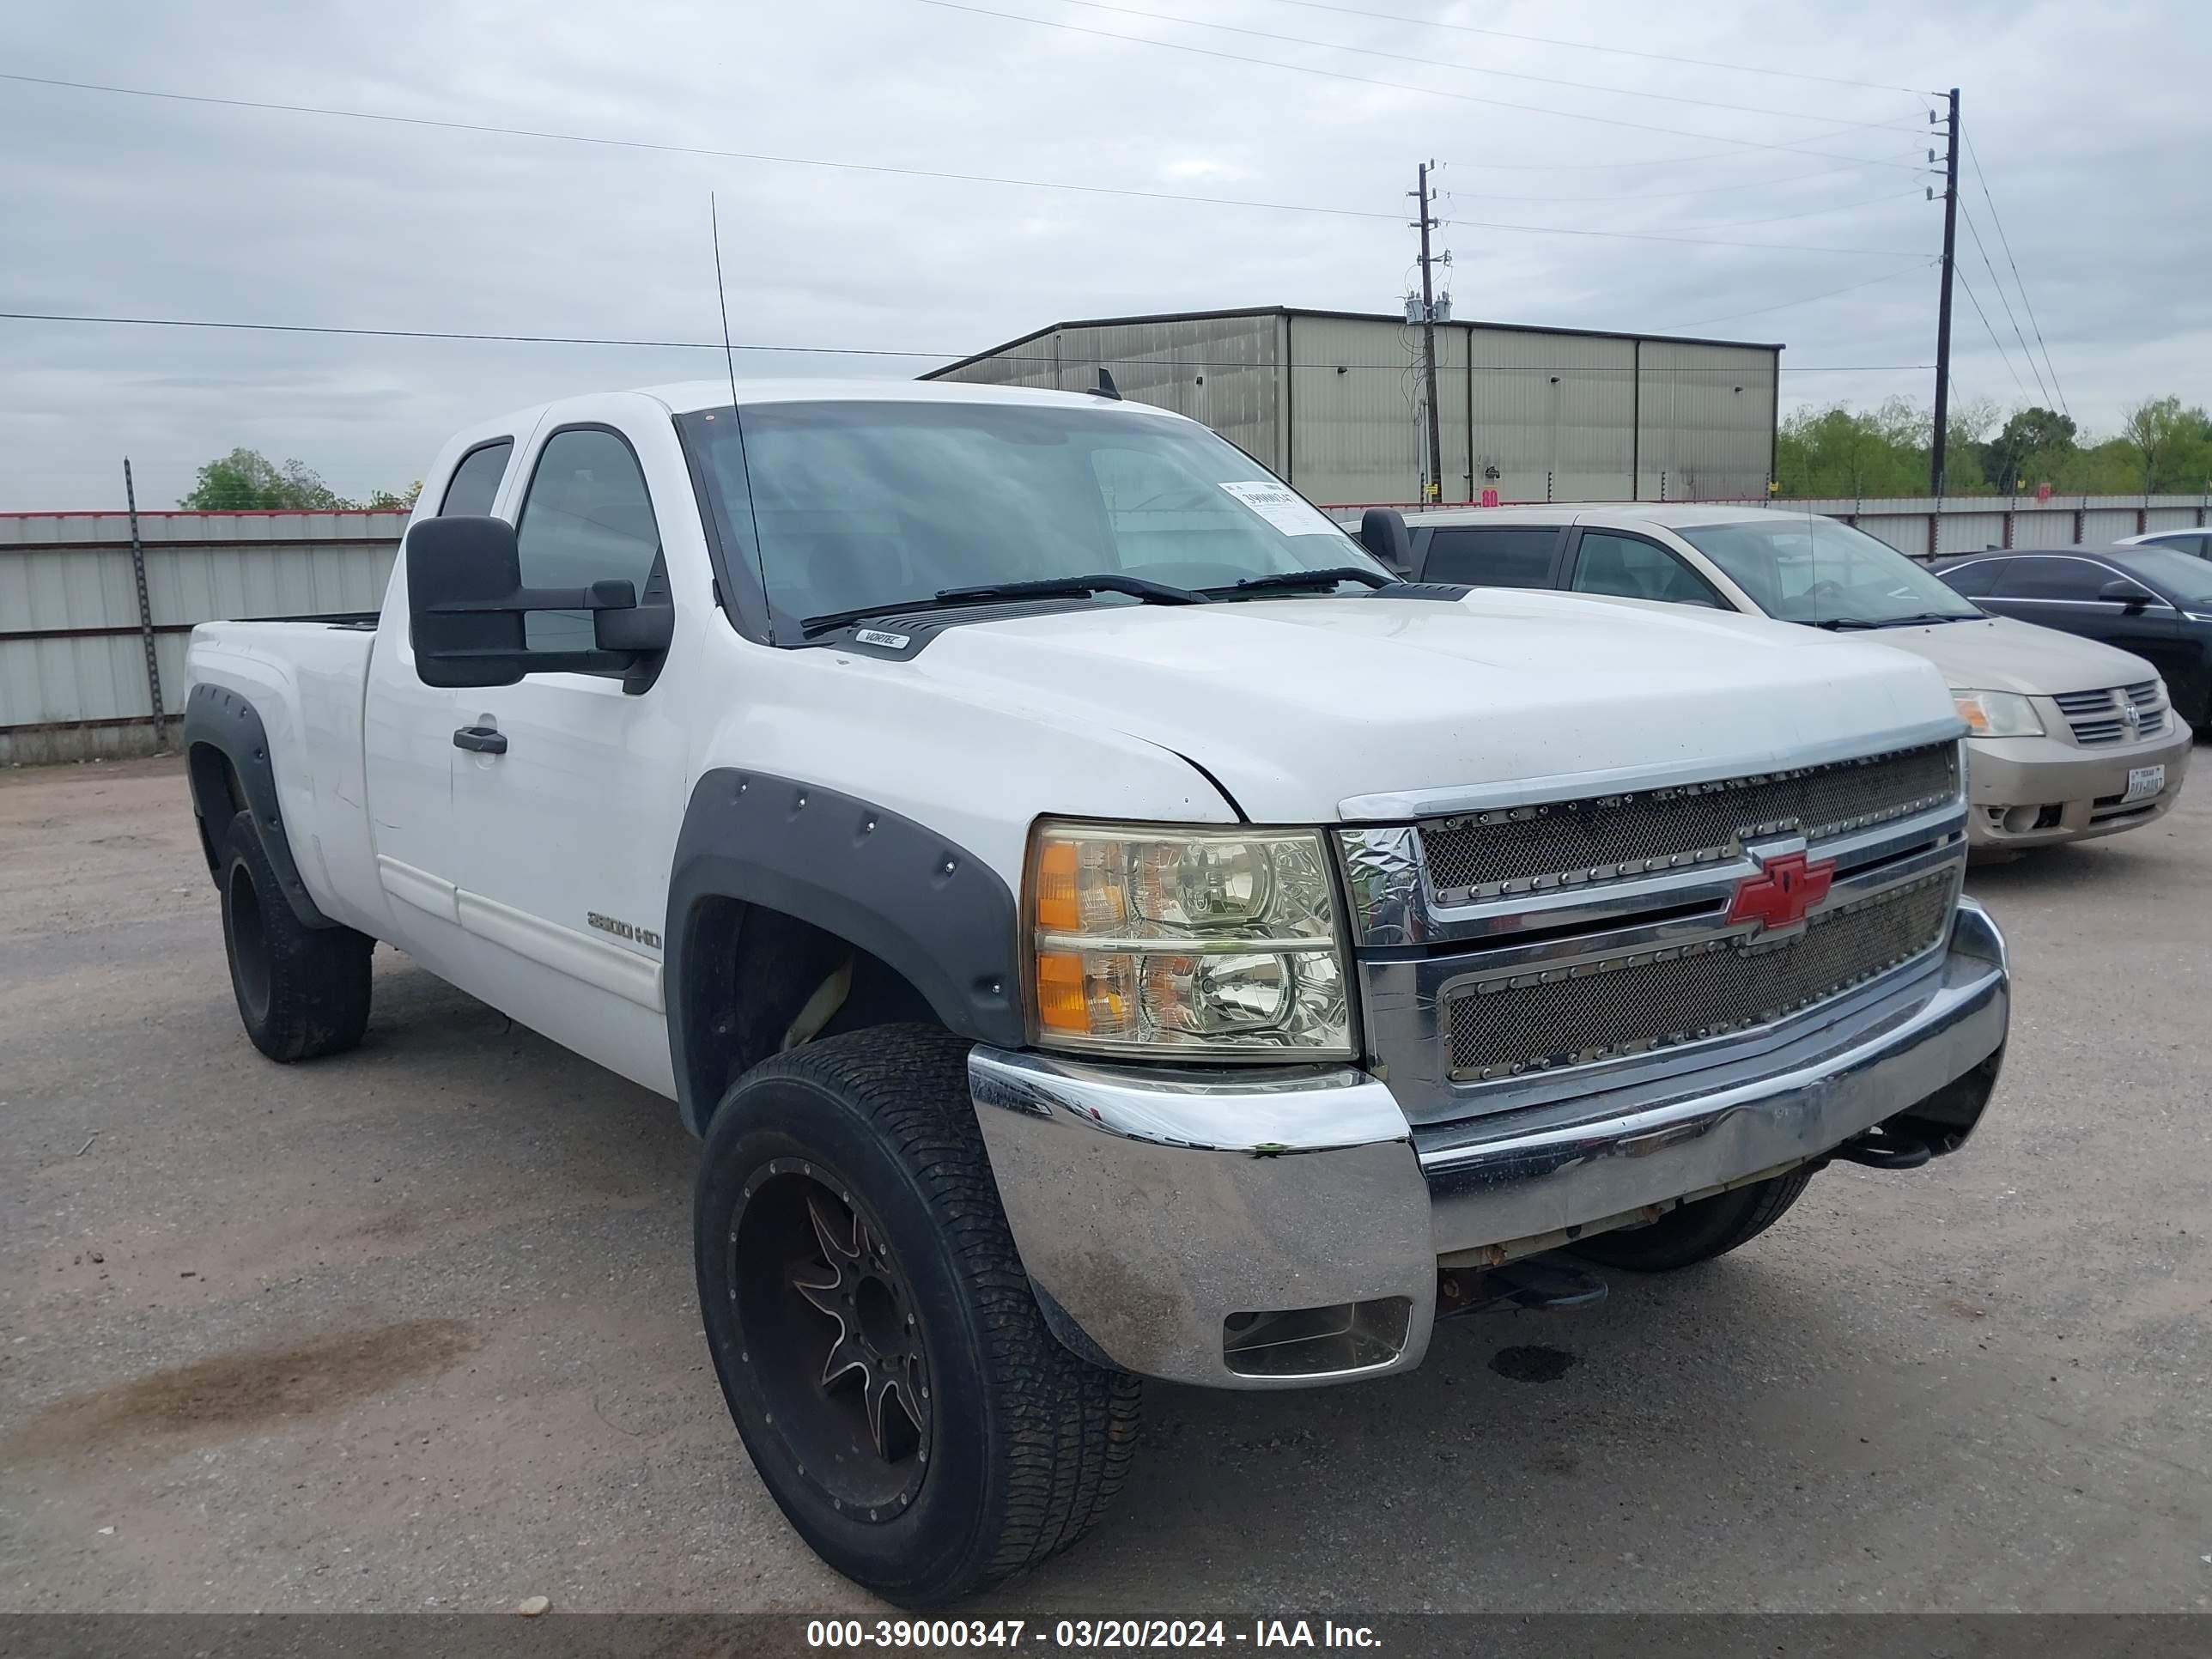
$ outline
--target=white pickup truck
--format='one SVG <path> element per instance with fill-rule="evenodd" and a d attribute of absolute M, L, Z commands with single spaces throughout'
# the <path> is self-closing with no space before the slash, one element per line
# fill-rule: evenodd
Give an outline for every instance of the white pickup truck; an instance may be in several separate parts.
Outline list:
<path fill-rule="evenodd" d="M 1263 1389 L 1385 1376 L 1420 1363 L 1438 1317 L 1504 1293 L 1547 1299 L 1528 1258 L 1565 1248 L 1618 1269 L 1676 1269 L 1735 1249 L 1775 1220 L 1831 1159 L 1909 1169 L 1965 1142 L 1996 1082 L 2009 1006 L 2002 938 L 1964 896 L 1963 731 L 1941 676 L 1918 658 L 1752 618 L 1399 581 L 1377 557 L 1405 528 L 1381 513 L 1353 540 L 1242 453 L 1188 420 L 1112 398 L 951 385 L 701 384 L 567 399 L 459 435 L 431 469 L 380 619 L 204 624 L 190 647 L 189 777 L 247 1035 L 276 1060 L 340 1053 L 364 1035 L 377 939 L 579 1054 L 673 1100 L 703 1145 L 695 1232 L 704 1328 L 728 1406 L 763 1480 L 804 1539 L 842 1572 L 902 1603 L 942 1602 L 1036 1562 L 1080 1535 L 1120 1486 L 1137 1437 L 1138 1376 Z"/>

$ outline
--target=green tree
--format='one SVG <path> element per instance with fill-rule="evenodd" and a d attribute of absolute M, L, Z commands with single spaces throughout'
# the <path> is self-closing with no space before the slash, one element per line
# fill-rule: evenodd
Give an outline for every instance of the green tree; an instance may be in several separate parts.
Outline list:
<path fill-rule="evenodd" d="M 1798 411 L 1783 422 L 1777 441 L 1778 479 L 1782 495 L 1864 497 L 1920 494 L 1926 489 L 1928 471 L 1929 416 L 1902 398 L 1891 399 L 1872 410 L 1854 410 L 1844 404 Z"/>
<path fill-rule="evenodd" d="M 288 460 L 281 468 L 255 450 L 239 448 L 199 469 L 193 488 L 182 497 L 179 506 L 188 510 L 209 511 L 342 507 L 352 505 L 333 492 L 313 471 L 297 459 Z"/>
<path fill-rule="evenodd" d="M 2202 407 L 2185 408 L 2179 398 L 2170 395 L 2145 400 L 2125 412 L 2118 439 L 2136 464 L 2136 475 L 2130 486 L 2148 494 L 2200 490 L 2212 476 L 2212 419 Z"/>
<path fill-rule="evenodd" d="M 337 495 L 314 471 L 299 459 L 288 460 L 280 467 L 257 451 L 240 448 L 199 468 L 194 485 L 178 503 L 184 509 L 203 511 L 348 509 L 358 507 L 392 510 L 411 510 L 423 486 L 416 479 L 404 493 L 379 489 L 362 504 Z"/>
<path fill-rule="evenodd" d="M 2078 428 L 2071 417 L 2039 405 L 2015 411 L 2004 423 L 1996 438 L 1983 447 L 1982 460 L 1984 479 L 1997 494 L 2009 495 L 2017 493 L 2023 485 L 2051 479 L 2075 454 Z"/>

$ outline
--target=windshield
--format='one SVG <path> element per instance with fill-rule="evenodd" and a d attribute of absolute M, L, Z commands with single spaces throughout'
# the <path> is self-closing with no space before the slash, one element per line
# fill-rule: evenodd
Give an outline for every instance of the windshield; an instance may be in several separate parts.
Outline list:
<path fill-rule="evenodd" d="M 2124 568 L 2138 574 L 2193 610 L 2212 607 L 2212 562 L 2188 553 L 2166 548 L 2139 546 L 2126 550 L 2121 562 Z"/>
<path fill-rule="evenodd" d="M 1125 408 L 885 400 L 749 404 L 734 424 L 727 409 L 683 417 L 732 547 L 754 547 L 773 610 L 798 620 L 932 600 L 943 589 L 1115 574 L 1186 589 L 1209 588 L 1289 572 L 1352 568 L 1389 574 L 1346 533 L 1233 446 L 1197 425 Z"/>
<path fill-rule="evenodd" d="M 1778 511 L 1769 519 L 1676 529 L 1678 533 L 1712 560 L 1771 617 L 1807 623 L 1853 621 L 1881 625 L 1931 617 L 1966 619 L 1984 614 L 1930 573 L 1887 544 L 1855 528 L 1821 516 L 1786 514 Z"/>

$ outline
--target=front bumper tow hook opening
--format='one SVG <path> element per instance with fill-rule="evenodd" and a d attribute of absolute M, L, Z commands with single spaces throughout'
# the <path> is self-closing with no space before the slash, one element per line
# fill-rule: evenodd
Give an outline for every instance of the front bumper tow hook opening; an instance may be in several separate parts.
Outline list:
<path fill-rule="evenodd" d="M 1880 1170 L 1899 1170 L 1916 1169 L 1929 1164 L 1935 1153 L 1926 1141 L 1907 1133 L 1886 1133 L 1878 1128 L 1837 1147 L 1833 1158 Z"/>
<path fill-rule="evenodd" d="M 1588 1271 L 1557 1261 L 1528 1258 L 1488 1268 L 1449 1268 L 1439 1271 L 1437 1314 L 1439 1319 L 1512 1309 L 1553 1310 L 1594 1306 L 1606 1299 L 1609 1289 L 1606 1282 Z"/>

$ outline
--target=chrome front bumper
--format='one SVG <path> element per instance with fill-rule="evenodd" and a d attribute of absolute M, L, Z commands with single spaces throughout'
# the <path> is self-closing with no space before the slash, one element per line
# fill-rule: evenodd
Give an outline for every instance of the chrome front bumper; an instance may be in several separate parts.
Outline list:
<path fill-rule="evenodd" d="M 1235 1073 L 1094 1065 L 978 1047 L 969 1062 L 977 1115 L 1016 1244 L 1050 1324 L 1067 1346 L 1096 1362 L 1178 1382 L 1240 1389 L 1310 1386 L 1409 1370 L 1424 1358 L 1434 1318 L 1438 1266 L 1494 1262 L 1654 1218 L 1673 1205 L 1817 1159 L 1878 1124 L 1905 1115 L 1949 1150 L 1970 1133 L 1994 1085 L 2009 1012 L 2002 938 L 1978 904 L 1963 901 L 1945 954 L 1886 996 L 1753 1059 L 1719 1062 L 1664 1085 L 1648 1083 L 1416 1132 L 1382 1081 L 1352 1066 Z"/>

